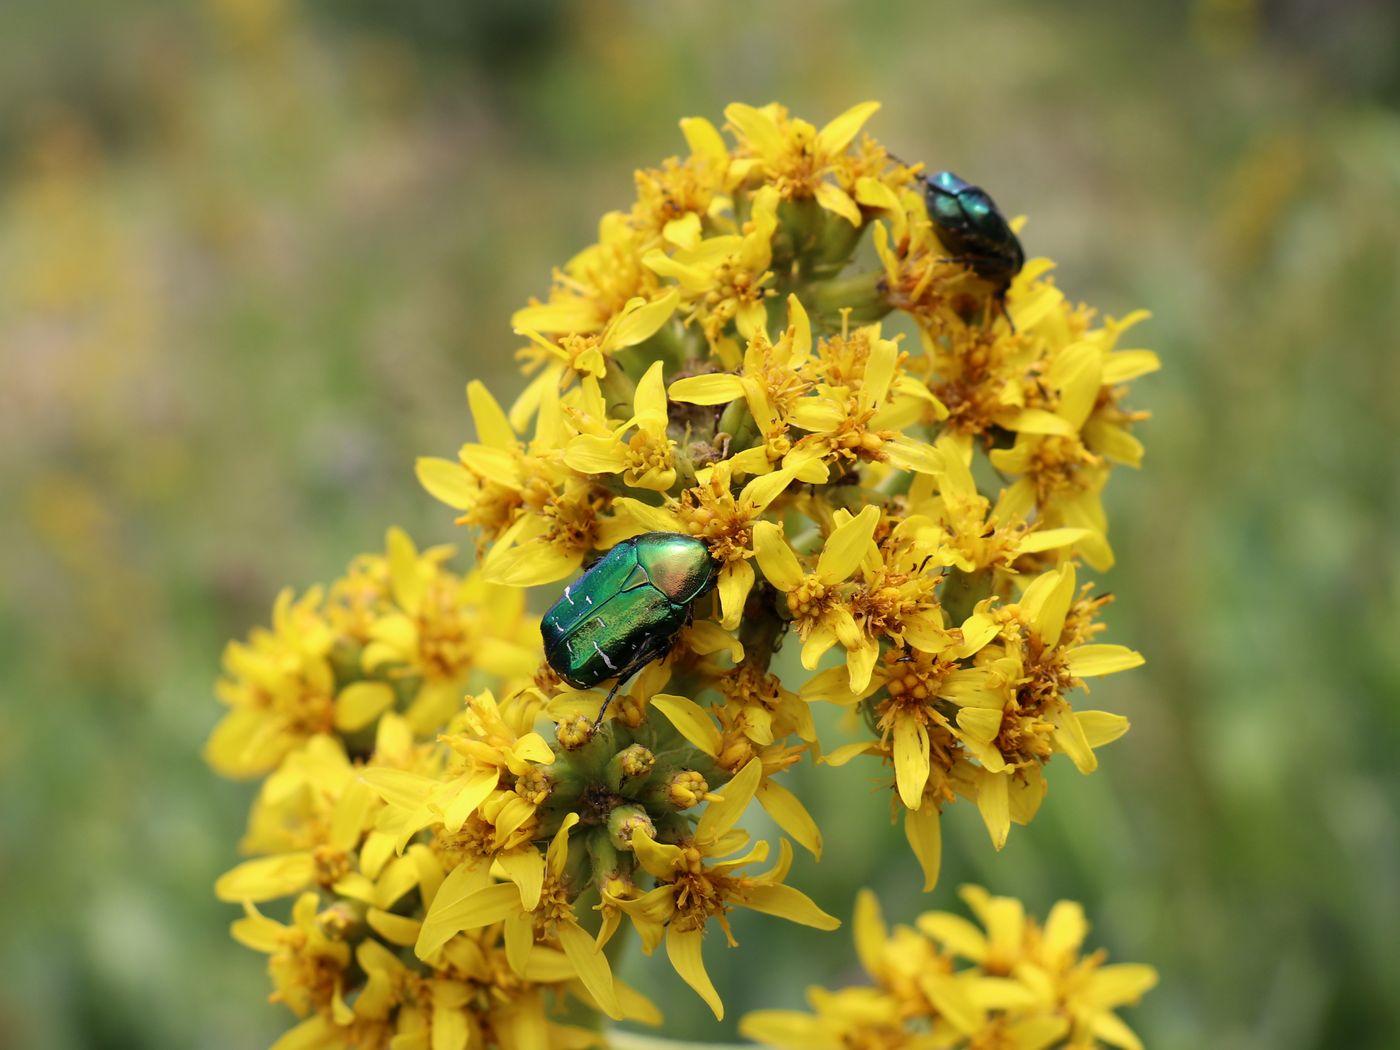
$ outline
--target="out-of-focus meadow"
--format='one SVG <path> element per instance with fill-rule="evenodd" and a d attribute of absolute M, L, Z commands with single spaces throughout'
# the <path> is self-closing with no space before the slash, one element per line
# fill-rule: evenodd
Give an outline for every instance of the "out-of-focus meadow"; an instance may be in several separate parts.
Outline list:
<path fill-rule="evenodd" d="M 893 919 L 953 904 L 956 885 L 974 879 L 1043 911 L 1059 895 L 1080 899 L 1114 958 L 1155 963 L 1163 982 L 1128 1019 L 1151 1047 L 1256 1050 L 1393 1046 L 1400 1019 L 1400 557 L 1400 353 L 1400 14 L 1384 3 L 1031 4 L 459 4 L 221 0 L 190 7 L 131 0 L 121 5 L 13 4 L 0 8 L 0 979 L 0 1045 L 8 1047 L 260 1047 L 291 1017 L 266 1001 L 264 959 L 228 939 L 234 909 L 212 899 L 212 880 L 231 864 L 252 788 L 215 779 L 198 752 L 219 711 L 211 691 L 223 642 L 265 619 L 278 587 L 326 579 L 398 522 L 425 540 L 462 539 L 412 476 L 414 455 L 450 453 L 470 432 L 462 384 L 480 376 L 506 397 L 519 388 L 508 318 L 631 192 L 631 170 L 683 149 L 676 118 L 778 99 L 818 124 L 865 97 L 885 102 L 870 129 L 899 154 L 958 171 L 1028 218 L 1027 250 L 1055 258 L 1066 291 L 1117 315 L 1145 305 L 1156 315 L 1131 340 L 1159 351 L 1165 370 L 1137 384 L 1148 463 L 1111 485 L 1113 638 L 1147 654 L 1148 667 L 1098 686 L 1097 701 L 1134 721 L 1092 780 L 1057 762 L 1043 815 L 996 856 L 973 806 L 949 810 L 941 887 L 920 900 L 914 863 L 862 769 L 800 771 L 827 834 L 828 856 L 793 879 L 845 918 L 859 885 L 877 886 Z M 745 1009 L 797 1005 L 806 983 L 856 980 L 848 935 L 780 928 L 761 918 L 736 924 L 741 950 L 708 952 L 730 1019 L 718 1026 L 663 962 L 630 957 L 623 972 L 659 1000 L 672 1036 L 728 1038 Z"/>

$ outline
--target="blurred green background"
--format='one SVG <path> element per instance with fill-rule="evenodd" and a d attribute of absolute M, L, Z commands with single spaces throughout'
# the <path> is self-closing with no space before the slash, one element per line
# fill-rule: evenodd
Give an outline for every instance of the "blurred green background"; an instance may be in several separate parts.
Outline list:
<path fill-rule="evenodd" d="M 827 908 L 847 917 L 858 885 L 879 887 L 892 919 L 954 904 L 954 887 L 972 878 L 1043 911 L 1060 895 L 1086 902 L 1096 945 L 1160 968 L 1163 984 L 1127 1017 L 1153 1048 L 1391 1048 L 1400 1028 L 1400 592 L 1398 419 L 1400 398 L 1400 10 L 1382 1 L 1015 4 L 482 3 L 244 0 L 94 5 L 68 1 L 0 7 L 0 927 L 0 1047 L 265 1047 L 290 1017 L 267 1003 L 263 959 L 228 940 L 234 910 L 212 899 L 212 879 L 231 864 L 252 788 L 215 779 L 197 753 L 219 710 L 210 692 L 223 642 L 265 618 L 277 587 L 326 579 L 398 522 L 425 540 L 462 539 L 411 477 L 414 454 L 449 452 L 470 433 L 462 384 L 481 376 L 506 398 L 517 388 L 508 318 L 631 192 L 631 170 L 684 149 L 676 119 L 778 98 L 818 124 L 865 97 L 885 102 L 870 128 L 896 151 L 987 185 L 1008 212 L 1028 214 L 1027 251 L 1054 257 L 1067 292 L 1118 316 L 1144 305 L 1156 314 L 1130 340 L 1159 350 L 1166 368 L 1136 385 L 1148 466 L 1114 475 L 1111 638 L 1143 650 L 1149 666 L 1096 687 L 1095 704 L 1128 713 L 1135 727 L 1087 780 L 1063 762 L 1039 819 L 994 856 L 973 806 L 948 811 L 942 885 L 920 899 L 914 864 L 861 764 L 800 774 L 828 836 L 828 859 L 795 876 Z M 661 960 L 629 959 L 625 973 L 659 998 L 672 1036 L 726 1038 L 746 1008 L 797 1005 L 806 983 L 856 980 L 847 933 L 825 936 L 761 920 L 738 923 L 742 949 L 707 951 L 730 1014 L 718 1027 Z"/>

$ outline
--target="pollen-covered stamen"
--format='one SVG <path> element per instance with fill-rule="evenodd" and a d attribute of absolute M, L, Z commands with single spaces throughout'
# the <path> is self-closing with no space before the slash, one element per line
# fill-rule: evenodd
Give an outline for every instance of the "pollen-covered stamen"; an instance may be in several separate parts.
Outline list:
<path fill-rule="evenodd" d="M 674 465 L 674 443 L 663 434 L 658 434 L 646 429 L 639 428 L 627 439 L 626 464 L 625 470 L 631 479 L 641 478 L 652 472 L 660 473 L 671 471 Z"/>
<path fill-rule="evenodd" d="M 599 514 L 605 505 L 605 496 L 590 485 L 571 488 L 542 509 L 543 515 L 548 519 L 549 527 L 544 537 L 549 544 L 569 553 L 586 552 L 594 548 L 599 526 Z"/>
<path fill-rule="evenodd" d="M 670 922 L 680 933 L 703 929 L 711 917 L 715 918 L 723 930 L 729 946 L 737 946 L 727 919 L 729 907 L 727 900 L 744 880 L 707 869 L 704 863 L 704 854 L 693 844 L 681 844 L 681 857 L 672 881 L 677 888 L 674 904 L 676 911 Z"/>
<path fill-rule="evenodd" d="M 875 637 L 899 635 L 907 620 L 917 615 L 928 613 L 937 607 L 936 588 L 941 576 L 894 571 L 877 573 L 860 587 L 851 598 L 851 610 L 857 622 L 863 626 L 867 634 Z"/>
<path fill-rule="evenodd" d="M 708 484 L 697 485 L 683 492 L 676 512 L 686 532 L 705 541 L 713 557 L 724 562 L 742 560 L 751 556 L 753 515 L 741 508 L 727 485 L 716 477 Z"/>
<path fill-rule="evenodd" d="M 742 265 L 735 257 L 716 266 L 713 276 L 714 284 L 701 300 L 704 308 L 702 327 L 708 339 L 713 343 L 744 306 L 760 303 L 775 292 L 768 286 L 774 277 L 771 271 L 756 272 Z"/>
<path fill-rule="evenodd" d="M 456 679 L 471 666 L 479 652 L 479 634 L 457 597 L 458 581 L 451 578 L 437 577 L 426 591 L 415 619 L 418 629 L 419 653 L 423 671 L 429 677 L 451 680 Z"/>
<path fill-rule="evenodd" d="M 804 636 L 811 631 L 815 624 L 829 608 L 839 600 L 839 589 L 826 584 L 814 573 L 808 573 L 786 596 L 788 608 L 792 618 L 797 622 L 798 632 Z"/>
<path fill-rule="evenodd" d="M 1087 470 L 1103 466 L 1103 459 L 1085 447 L 1078 436 L 1057 436 L 1042 437 L 1031 451 L 1026 474 L 1034 487 L 1038 506 L 1046 506 L 1053 502 L 1056 496 L 1063 493 L 1070 494 L 1083 490 L 1092 483 Z"/>
<path fill-rule="evenodd" d="M 317 882 L 324 887 L 330 887 L 355 870 L 356 859 L 355 855 L 324 843 L 315 847 L 312 853 L 316 873 L 315 877 Z"/>

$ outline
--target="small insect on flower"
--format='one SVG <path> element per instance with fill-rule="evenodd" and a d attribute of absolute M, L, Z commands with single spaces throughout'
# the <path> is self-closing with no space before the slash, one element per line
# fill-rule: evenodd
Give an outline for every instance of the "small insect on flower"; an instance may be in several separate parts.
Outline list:
<path fill-rule="evenodd" d="M 953 260 L 968 265 L 978 276 L 994 285 L 997 304 L 1003 304 L 1008 285 L 1024 265 L 1024 253 L 1020 242 L 990 196 L 981 188 L 968 183 L 950 171 L 940 171 L 924 180 L 924 194 L 927 211 L 941 242 L 952 254 Z"/>
<path fill-rule="evenodd" d="M 575 688 L 586 689 L 612 677 L 616 679 L 599 712 L 595 725 L 600 723 L 613 696 L 631 675 L 669 652 L 679 631 L 691 620 L 693 604 L 716 585 L 719 567 L 703 541 L 681 533 L 651 532 L 619 542 L 576 582 L 566 587 L 561 598 L 544 614 L 541 624 L 546 660 L 559 676 Z"/>

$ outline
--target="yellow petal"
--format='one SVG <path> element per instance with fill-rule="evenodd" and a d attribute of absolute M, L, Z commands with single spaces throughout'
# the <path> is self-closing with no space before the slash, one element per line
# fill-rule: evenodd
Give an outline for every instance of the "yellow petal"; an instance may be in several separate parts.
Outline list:
<path fill-rule="evenodd" d="M 820 759 L 821 763 L 835 767 L 843 766 L 859 755 L 869 753 L 875 745 L 870 742 L 855 742 L 842 745 L 827 753 Z"/>
<path fill-rule="evenodd" d="M 1120 715 L 1104 711 L 1090 710 L 1076 712 L 1080 725 L 1090 746 L 1096 748 L 1115 741 L 1127 732 L 1129 725 L 1128 719 Z"/>
<path fill-rule="evenodd" d="M 879 643 L 874 639 L 866 636 L 859 647 L 848 649 L 848 663 L 849 685 L 852 692 L 858 694 L 864 692 L 870 683 L 874 667 L 879 655 Z"/>
<path fill-rule="evenodd" d="M 650 706 L 661 712 L 687 740 L 712 757 L 718 755 L 721 742 L 720 732 L 704 708 L 688 698 L 669 694 L 655 694 L 650 701 Z"/>
<path fill-rule="evenodd" d="M 981 930 L 972 922 L 956 914 L 941 912 L 930 912 L 919 916 L 916 922 L 918 929 L 956 955 L 974 962 L 981 962 L 986 958 L 988 951 L 987 939 Z"/>
<path fill-rule="evenodd" d="M 483 571 L 484 578 L 489 582 L 516 587 L 529 587 L 560 581 L 578 570 L 582 563 L 583 551 L 568 551 L 541 539 L 522 544 L 493 559 Z"/>
<path fill-rule="evenodd" d="M 1047 646 L 1057 646 L 1063 629 L 1064 621 L 1075 592 L 1075 568 L 1071 563 L 1065 565 L 1061 570 L 1044 574 L 1031 583 L 1019 604 L 1030 620 L 1032 628 Z"/>
<path fill-rule="evenodd" d="M 240 864 L 220 877 L 215 884 L 215 894 L 220 900 L 231 902 L 270 900 L 288 895 L 309 885 L 315 880 L 316 868 L 313 856 L 310 852 L 298 852 L 254 859 Z"/>
<path fill-rule="evenodd" d="M 532 846 L 528 845 L 522 848 L 508 851 L 497 855 L 496 860 L 509 879 L 518 886 L 522 907 L 528 911 L 533 911 L 539 903 L 544 877 L 544 859 L 538 850 Z"/>
<path fill-rule="evenodd" d="M 724 109 L 725 117 L 750 148 L 766 160 L 772 160 L 784 152 L 784 140 L 775 122 L 767 113 L 743 103 L 732 103 Z"/>
<path fill-rule="evenodd" d="M 418 553 L 412 541 L 404 531 L 396 526 L 388 530 L 386 542 L 390 572 L 390 580 L 395 601 L 403 610 L 411 615 L 416 615 L 420 606 L 424 589 L 424 580 L 419 570 Z"/>
<path fill-rule="evenodd" d="M 510 451 L 517 447 L 516 436 L 504 411 L 482 382 L 474 380 L 467 385 L 467 398 L 480 443 L 498 449 Z"/>
<path fill-rule="evenodd" d="M 746 602 L 754 581 L 755 574 L 752 566 L 746 559 L 727 563 L 721 571 L 717 583 L 722 613 L 721 626 L 731 631 L 739 625 Z"/>
<path fill-rule="evenodd" d="M 1160 360 L 1154 352 L 1141 349 L 1115 351 L 1107 356 L 1103 363 L 1102 382 L 1107 385 L 1115 385 L 1123 383 L 1160 369 Z"/>
<path fill-rule="evenodd" d="M 702 841 L 714 841 L 735 825 L 754 796 L 762 774 L 762 761 L 758 758 L 753 758 L 721 788 L 722 799 L 709 802 L 696 828 L 696 838 Z"/>
<path fill-rule="evenodd" d="M 904 827 L 907 840 L 921 868 L 923 875 L 923 892 L 930 892 L 936 887 L 941 867 L 941 815 L 933 800 L 927 800 L 919 809 L 906 809 Z"/>
<path fill-rule="evenodd" d="M 1065 706 L 1053 720 L 1056 725 L 1054 736 L 1055 743 L 1068 755 L 1081 773 L 1087 774 L 1097 770 L 1097 758 L 1075 713 Z"/>
<path fill-rule="evenodd" d="M 490 795 L 497 785 L 500 773 L 494 768 L 488 767 L 473 770 L 460 784 L 455 793 L 451 794 L 443 811 L 443 822 L 448 831 L 454 833 L 460 830 L 463 824 Z"/>
<path fill-rule="evenodd" d="M 818 185 L 815 194 L 816 201 L 824 209 L 845 219 L 853 226 L 859 227 L 862 222 L 861 210 L 846 191 L 833 183 L 823 182 Z"/>
<path fill-rule="evenodd" d="M 438 783 L 435 779 L 407 771 L 383 767 L 372 767 L 363 770 L 360 775 L 361 779 L 378 793 L 385 802 L 394 807 L 412 811 L 425 803 Z"/>
<path fill-rule="evenodd" d="M 511 317 L 512 328 L 516 330 L 530 330 L 546 333 L 585 333 L 594 332 L 602 328 L 597 309 L 591 301 L 583 299 L 562 299 L 551 303 L 536 304 L 518 309 Z"/>
<path fill-rule="evenodd" d="M 760 1010 L 745 1014 L 739 1022 L 738 1031 L 747 1039 L 760 1044 L 785 1050 L 843 1050 L 848 1046 L 834 1026 L 816 1015 L 780 1010 Z"/>
<path fill-rule="evenodd" d="M 995 848 L 1000 851 L 1004 846 L 1010 831 L 1010 822 L 1008 782 L 1009 776 L 1005 774 L 984 772 L 977 778 L 977 804 Z"/>
<path fill-rule="evenodd" d="M 830 155 L 843 152 L 868 120 L 881 107 L 878 101 L 868 101 L 853 106 L 826 124 L 816 136 L 815 151 L 820 155 Z"/>
<path fill-rule="evenodd" d="M 679 379 L 672 383 L 669 389 L 670 399 L 677 402 L 704 405 L 727 404 L 744 395 L 743 381 L 739 376 L 729 373 L 709 373 Z"/>
<path fill-rule="evenodd" d="M 651 337 L 670 319 L 679 301 L 679 293 L 674 289 L 649 304 L 637 299 L 631 300 L 623 309 L 607 341 L 611 348 L 623 348 L 633 346 Z"/>
<path fill-rule="evenodd" d="M 373 930 L 390 943 L 403 947 L 410 947 L 416 943 L 421 927 L 419 920 L 397 915 L 371 906 L 366 913 L 366 922 Z"/>
<path fill-rule="evenodd" d="M 350 684 L 343 689 L 335 700 L 334 717 L 335 728 L 342 732 L 352 732 L 363 728 L 373 722 L 386 710 L 393 705 L 395 698 L 394 690 L 386 682 L 362 681 Z"/>
<path fill-rule="evenodd" d="M 448 896 L 441 892 L 424 919 L 415 948 L 417 956 L 425 959 L 458 933 L 490 925 L 520 912 L 519 890 L 513 882 L 507 882 L 486 886 L 453 903 L 441 904 Z"/>
<path fill-rule="evenodd" d="M 597 947 L 592 937 L 573 922 L 565 921 L 554 925 L 562 949 L 572 964 L 580 979 L 603 1012 L 613 1019 L 621 1020 L 622 1012 L 617 997 L 612 973 L 606 957 Z"/>
<path fill-rule="evenodd" d="M 1151 966 L 1140 964 L 1115 964 L 1104 966 L 1093 972 L 1081 994 L 1090 1005 L 1107 1010 L 1125 1004 L 1135 1003 L 1158 983 L 1158 972 Z"/>
<path fill-rule="evenodd" d="M 1143 1044 L 1133 1031 L 1120 1019 L 1114 1014 L 1103 1012 L 1091 1015 L 1089 1026 L 1092 1033 L 1099 1039 L 1122 1050 L 1143 1050 Z"/>
<path fill-rule="evenodd" d="M 465 510 L 475 505 L 478 493 L 478 486 L 474 476 L 458 462 L 437 457 L 419 457 L 415 465 L 416 475 L 421 485 L 430 495 L 454 509 Z"/>
<path fill-rule="evenodd" d="M 752 480 L 745 485 L 740 494 L 738 503 L 757 512 L 764 509 L 786 489 L 793 479 L 793 473 L 785 469 Z"/>
<path fill-rule="evenodd" d="M 894 727 L 894 760 L 897 786 L 901 801 L 907 809 L 918 809 L 923 803 L 923 793 L 930 771 L 928 732 L 921 722 L 912 717 L 900 716 Z"/>
<path fill-rule="evenodd" d="M 681 932 L 673 923 L 667 928 L 666 943 L 668 957 L 674 969 L 681 977 L 708 1004 L 717 1020 L 722 1020 L 724 1015 L 723 1005 L 705 969 L 702 954 L 702 931 L 698 929 Z"/>
<path fill-rule="evenodd" d="M 781 785 L 767 779 L 762 781 L 756 793 L 758 801 L 780 827 L 819 860 L 822 852 L 822 838 L 820 830 L 815 820 L 796 795 Z"/>
<path fill-rule="evenodd" d="M 619 473 L 627 467 L 626 445 L 621 439 L 621 435 L 588 435 L 575 436 L 564 451 L 564 463 L 573 470 L 586 474 Z"/>
<path fill-rule="evenodd" d="M 853 573 L 863 559 L 871 543 L 874 530 L 879 520 L 879 510 L 874 504 L 865 506 L 860 513 L 834 530 L 826 542 L 818 561 L 817 574 L 821 581 L 829 585 L 845 580 Z"/>
<path fill-rule="evenodd" d="M 919 984 L 941 1016 L 960 1032 L 969 1035 L 979 1029 L 985 1023 L 985 1014 L 973 1000 L 965 983 L 952 975 L 930 971 L 926 971 L 919 976 Z"/>
<path fill-rule="evenodd" d="M 1088 644 L 1071 649 L 1065 655 L 1068 668 L 1072 675 L 1082 678 L 1111 674 L 1141 666 L 1145 661 L 1142 655 L 1124 646 L 1108 644 Z"/>
<path fill-rule="evenodd" d="M 840 920 L 824 912 L 808 897 L 792 887 L 778 883 L 755 883 L 747 889 L 740 903 L 753 910 L 783 918 L 796 923 L 818 929 L 830 931 L 836 929 L 841 925 Z"/>
<path fill-rule="evenodd" d="M 783 537 L 782 527 L 774 522 L 760 521 L 753 526 L 753 544 L 756 558 L 768 582 L 780 590 L 787 592 L 797 587 L 805 577 L 801 565 Z"/>
<path fill-rule="evenodd" d="M 714 164 L 724 166 L 728 161 L 730 155 L 719 132 L 710 121 L 699 117 L 688 117 L 679 121 L 680 127 L 693 156 L 704 158 Z"/>
<path fill-rule="evenodd" d="M 658 422 L 663 430 L 667 422 L 667 394 L 663 376 L 663 362 L 657 361 L 651 365 L 638 383 L 634 401 L 634 412 L 639 424 L 645 426 L 642 420 Z"/>
<path fill-rule="evenodd" d="M 1017 553 L 1033 553 L 1051 550 L 1078 542 L 1090 534 L 1090 530 L 1079 528 L 1055 528 L 1041 530 L 1027 534 L 1018 544 L 1016 548 Z"/>

